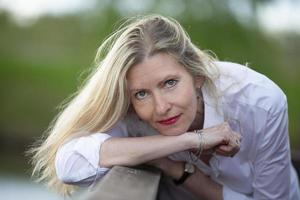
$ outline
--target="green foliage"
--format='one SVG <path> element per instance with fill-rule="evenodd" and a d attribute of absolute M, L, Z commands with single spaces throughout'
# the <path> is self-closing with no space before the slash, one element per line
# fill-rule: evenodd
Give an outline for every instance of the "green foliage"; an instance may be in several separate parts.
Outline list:
<path fill-rule="evenodd" d="M 9 22 L 8 18 L 4 13 L 0 14 L 0 78 L 1 96 L 0 135 L 15 134 L 21 136 L 35 137 L 41 135 L 46 129 L 49 123 L 58 112 L 57 107 L 61 102 L 73 93 L 80 84 L 92 66 L 95 53 L 102 40 L 115 28 L 114 24 L 122 18 L 120 14 L 114 7 L 110 6 L 100 12 L 88 14 L 58 18 L 44 17 L 31 27 L 19 27 Z M 291 140 L 294 148 L 299 147 L 300 119 L 300 108 L 298 104 L 300 97 L 299 80 L 299 51 L 300 47 L 299 36 L 288 37 L 284 35 L 280 37 L 272 37 L 263 33 L 255 24 L 247 27 L 240 25 L 227 9 L 214 8 L 218 9 L 211 17 L 203 19 L 194 17 L 188 12 L 183 16 L 178 17 L 179 21 L 183 24 L 192 39 L 200 48 L 212 50 L 220 60 L 224 60 L 242 63 L 249 63 L 251 68 L 265 74 L 276 82 L 287 94 L 289 103 Z M 290 45 L 294 45 L 294 49 L 289 49 Z M 144 13 L 150 13 L 150 10 Z"/>

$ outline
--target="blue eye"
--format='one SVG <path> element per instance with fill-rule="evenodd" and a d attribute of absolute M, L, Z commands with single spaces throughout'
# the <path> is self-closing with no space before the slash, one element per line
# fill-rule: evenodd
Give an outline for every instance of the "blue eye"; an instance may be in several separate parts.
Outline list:
<path fill-rule="evenodd" d="M 165 83 L 166 87 L 170 88 L 175 86 L 178 82 L 178 80 L 170 79 L 171 80 L 167 80 Z"/>
<path fill-rule="evenodd" d="M 140 91 L 136 93 L 135 96 L 136 98 L 140 100 L 144 99 L 147 95 L 147 92 L 145 91 Z"/>

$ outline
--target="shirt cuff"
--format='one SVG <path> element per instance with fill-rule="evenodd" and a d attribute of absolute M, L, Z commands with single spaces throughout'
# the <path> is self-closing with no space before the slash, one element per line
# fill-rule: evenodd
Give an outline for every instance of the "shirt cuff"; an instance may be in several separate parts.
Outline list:
<path fill-rule="evenodd" d="M 102 143 L 111 137 L 110 135 L 101 133 L 97 133 L 89 136 L 85 140 L 79 141 L 83 143 L 77 145 L 81 147 L 79 148 L 78 149 L 78 153 L 82 155 L 94 168 L 95 170 L 101 168 L 105 171 L 108 168 L 102 168 L 100 164 L 99 166 L 100 160 L 100 150 Z"/>
<path fill-rule="evenodd" d="M 99 166 L 100 158 L 100 149 L 103 142 L 111 137 L 107 134 L 100 133 L 96 133 L 88 136 L 84 136 L 79 138 L 76 138 L 63 145 L 58 151 L 56 157 L 55 164 L 57 176 L 64 182 L 69 183 L 80 184 L 86 182 L 85 180 L 90 181 L 96 179 L 103 176 L 109 169 Z"/>

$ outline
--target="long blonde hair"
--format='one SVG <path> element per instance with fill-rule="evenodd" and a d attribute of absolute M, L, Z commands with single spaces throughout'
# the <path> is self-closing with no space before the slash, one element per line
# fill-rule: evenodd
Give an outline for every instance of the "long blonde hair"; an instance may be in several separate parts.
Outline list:
<path fill-rule="evenodd" d="M 97 132 L 105 132 L 110 129 L 127 114 L 130 103 L 129 96 L 127 92 L 126 77 L 127 71 L 133 66 L 141 62 L 146 58 L 160 52 L 164 52 L 173 56 L 194 76 L 201 76 L 205 77 L 205 85 L 214 95 L 215 87 L 213 82 L 219 74 L 213 64 L 213 59 L 194 45 L 179 23 L 173 19 L 171 19 L 158 15 L 149 15 L 151 16 L 138 17 L 128 20 L 126 24 L 106 39 L 99 48 L 96 57 L 96 67 L 82 87 L 74 96 L 72 100 L 64 106 L 49 128 L 44 138 L 28 151 L 32 154 L 32 162 L 34 167 L 33 174 L 37 176 L 39 181 L 46 181 L 50 187 L 55 189 L 61 193 L 69 195 L 75 189 L 74 186 L 65 184 L 57 177 L 55 169 L 55 157 L 58 149 L 67 141 L 75 137 L 91 134 Z"/>

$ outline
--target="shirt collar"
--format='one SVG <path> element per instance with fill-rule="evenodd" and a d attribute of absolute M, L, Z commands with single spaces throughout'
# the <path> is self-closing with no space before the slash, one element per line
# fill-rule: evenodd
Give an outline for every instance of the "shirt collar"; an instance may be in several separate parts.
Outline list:
<path fill-rule="evenodd" d="M 207 128 L 212 127 L 219 124 L 224 122 L 224 118 L 223 111 L 220 104 L 221 101 L 216 102 L 208 93 L 206 86 L 202 87 L 202 92 L 204 104 L 204 123 L 203 128 Z"/>

